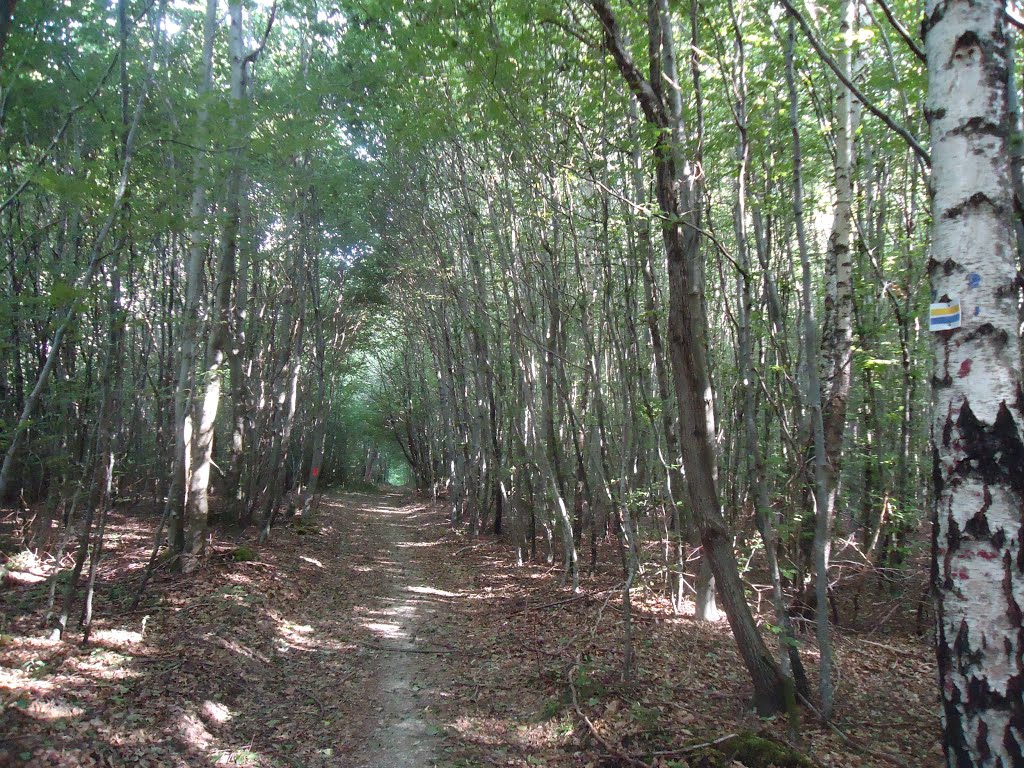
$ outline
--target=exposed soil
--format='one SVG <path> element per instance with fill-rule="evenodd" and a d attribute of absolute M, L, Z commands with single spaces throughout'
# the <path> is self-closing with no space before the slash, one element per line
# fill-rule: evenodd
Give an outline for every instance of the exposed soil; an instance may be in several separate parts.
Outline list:
<path fill-rule="evenodd" d="M 692 746 L 748 731 L 791 741 L 786 722 L 758 720 L 747 703 L 747 684 L 726 624 L 705 625 L 672 613 L 665 599 L 647 590 L 634 593 L 636 677 L 621 681 L 622 620 L 612 542 L 599 560 L 610 564 L 587 579 L 579 596 L 558 587 L 556 569 L 537 565 L 516 567 L 504 542 L 452 533 L 441 509 L 397 494 L 345 495 L 324 499 L 313 525 L 280 527 L 250 562 L 230 539 L 216 540 L 208 567 L 191 579 L 159 571 L 142 610 L 128 611 L 155 521 L 151 512 L 120 510 L 111 521 L 111 547 L 102 568 L 97 603 L 99 619 L 90 646 L 46 640 L 39 626 L 45 564 L 13 558 L 0 601 L 0 765 L 51 766 L 375 766 L 714 766 L 709 753 Z M 909 633 L 920 589 L 905 586 L 906 600 L 883 584 L 858 584 L 859 630 L 836 631 L 840 672 L 836 724 L 848 740 L 821 726 L 806 712 L 794 747 L 821 766 L 851 768 L 900 765 L 924 768 L 940 765 L 932 654 L 927 640 Z"/>

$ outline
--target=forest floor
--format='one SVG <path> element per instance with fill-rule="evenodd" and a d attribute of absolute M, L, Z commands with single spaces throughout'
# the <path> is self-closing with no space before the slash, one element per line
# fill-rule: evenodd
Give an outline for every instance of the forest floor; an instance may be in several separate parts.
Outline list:
<path fill-rule="evenodd" d="M 587 579 L 576 596 L 559 586 L 557 569 L 540 565 L 515 566 L 509 546 L 491 537 L 470 538 L 450 531 L 441 508 L 393 493 L 326 496 L 312 524 L 279 527 L 268 545 L 248 552 L 226 536 L 216 539 L 205 571 L 189 579 L 159 570 L 139 611 L 128 608 L 152 537 L 153 512 L 121 509 L 109 523 L 110 548 L 99 573 L 96 625 L 90 643 L 50 641 L 39 628 L 46 589 L 43 566 L 21 555 L 7 557 L 0 608 L 0 766 L 181 766 L 232 765 L 296 767 L 644 766 L 781 768 L 795 763 L 739 757 L 732 740 L 719 744 L 720 755 L 694 746 L 749 732 L 791 743 L 812 766 L 929 768 L 941 764 L 930 642 L 911 633 L 918 592 L 902 598 L 871 586 L 858 588 L 857 603 L 873 607 L 872 619 L 837 629 L 838 689 L 835 728 L 824 727 L 806 710 L 794 739 L 785 720 L 761 720 L 750 710 L 746 677 L 725 623 L 703 624 L 673 614 L 663 597 L 637 589 L 634 600 L 635 675 L 622 683 L 623 627 L 616 569 L 609 565 Z M 814 663 L 810 636 L 800 638 L 809 666 Z M 601 562 L 615 563 L 611 541 Z"/>

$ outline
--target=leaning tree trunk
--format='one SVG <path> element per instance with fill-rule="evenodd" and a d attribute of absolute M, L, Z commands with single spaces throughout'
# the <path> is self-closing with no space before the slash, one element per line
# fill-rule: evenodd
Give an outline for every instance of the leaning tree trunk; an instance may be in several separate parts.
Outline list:
<path fill-rule="evenodd" d="M 1024 442 L 1020 336 L 1016 320 L 1020 288 L 1017 269 L 1008 140 L 1010 128 L 1006 74 L 1010 55 L 1002 2 L 955 3 L 929 0 L 924 24 L 929 78 L 927 113 L 932 133 L 933 179 L 933 230 L 929 272 L 935 301 L 932 340 L 935 361 L 932 436 L 934 456 L 933 578 L 938 597 L 937 651 L 943 709 L 944 746 L 948 766 L 1008 768 L 1024 764 L 1024 708 L 1020 705 L 1024 678 L 1024 524 Z"/>
<path fill-rule="evenodd" d="M 732 548 L 732 538 L 721 511 L 718 490 L 713 399 L 705 345 L 707 325 L 699 268 L 700 245 L 698 180 L 696 169 L 681 156 L 681 126 L 673 124 L 661 90 L 662 80 L 658 55 L 651 55 L 652 74 L 648 81 L 634 64 L 614 14 L 607 0 L 591 0 L 591 5 L 603 28 L 605 45 L 640 104 L 647 120 L 658 131 L 651 158 L 656 170 L 656 196 L 665 221 L 662 230 L 669 275 L 669 347 L 680 429 L 683 467 L 687 478 L 687 495 L 702 537 L 703 552 L 719 585 L 723 606 L 745 665 L 753 683 L 755 706 L 764 715 L 784 709 L 784 687 L 780 670 L 759 633 L 748 606 Z M 650 0 L 650 33 L 652 50 L 671 34 L 670 25 L 664 24 L 655 0 Z"/>

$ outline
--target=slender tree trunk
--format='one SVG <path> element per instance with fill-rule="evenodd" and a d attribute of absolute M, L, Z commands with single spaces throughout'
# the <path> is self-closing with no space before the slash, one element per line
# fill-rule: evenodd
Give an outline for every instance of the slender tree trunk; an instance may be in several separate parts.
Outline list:
<path fill-rule="evenodd" d="M 194 141 L 197 148 L 193 158 L 193 189 L 190 208 L 189 254 L 185 280 L 185 302 L 175 403 L 175 451 L 164 516 L 170 518 L 170 536 L 174 549 L 180 553 L 185 549 L 186 524 L 184 514 L 191 466 L 193 422 L 192 415 L 195 392 L 195 369 L 200 339 L 200 310 L 202 294 L 203 270 L 208 245 L 205 232 L 206 196 L 206 155 L 202 148 L 208 143 L 209 100 L 213 79 L 213 52 L 217 23 L 217 0 L 207 0 L 204 27 L 202 62 L 202 77 L 198 91 L 198 106 Z M 157 540 L 154 555 L 160 544 Z M 201 546 L 201 541 L 192 543 Z"/>
<path fill-rule="evenodd" d="M 834 696 L 833 659 L 829 626 L 828 577 L 832 530 L 840 488 L 843 441 L 845 433 L 847 407 L 852 377 L 852 354 L 853 280 L 851 238 L 853 219 L 853 180 L 856 101 L 850 90 L 841 84 L 835 110 L 834 131 L 836 146 L 835 179 L 836 199 L 832 229 L 827 249 L 825 270 L 826 290 L 820 352 L 822 372 L 820 402 L 825 457 L 824 492 L 814 494 L 818 501 L 823 495 L 824 505 L 816 504 L 814 550 L 815 572 L 815 617 L 820 656 L 819 691 L 823 716 L 831 717 Z M 839 10 L 842 47 L 838 60 L 839 69 L 848 79 L 852 78 L 854 29 L 858 4 L 852 0 L 843 0 Z M 814 366 L 813 360 L 808 358 L 809 368 Z"/>
<path fill-rule="evenodd" d="M 751 482 L 755 512 L 755 523 L 763 541 L 772 589 L 772 600 L 778 624 L 780 669 L 785 683 L 785 701 L 787 712 L 794 713 L 796 708 L 795 691 L 807 696 L 807 680 L 799 654 L 782 587 L 777 548 L 777 514 L 772 507 L 763 452 L 757 429 L 756 388 L 751 323 L 754 277 L 750 261 L 749 236 L 747 225 L 747 189 L 749 177 L 749 148 L 747 126 L 745 54 L 741 29 L 737 21 L 735 28 L 735 44 L 737 64 L 737 103 L 735 111 L 739 140 L 737 147 L 737 189 L 734 210 L 734 226 L 739 264 L 737 307 L 738 331 L 737 348 L 738 370 L 743 392 L 743 422 L 744 446 L 752 465 Z"/>
<path fill-rule="evenodd" d="M 804 357 L 807 373 L 807 400 L 814 446 L 812 499 L 817 521 L 827 520 L 827 491 L 826 468 L 827 462 L 822 414 L 821 391 L 817 366 L 815 361 L 818 348 L 809 255 L 806 240 L 803 205 L 802 153 L 800 144 L 798 99 L 794 70 L 795 22 L 790 18 L 786 47 L 786 75 L 790 101 L 790 123 L 793 145 L 793 209 L 802 270 L 803 332 Z M 830 713 L 832 704 L 832 657 L 827 614 L 827 581 L 820 579 L 816 583 L 816 593 L 819 603 L 817 611 L 825 610 L 824 623 L 818 622 L 818 637 L 822 675 L 818 685 L 823 708 Z M 820 573 L 827 574 L 827 537 L 816 532 L 815 543 L 816 564 Z"/>

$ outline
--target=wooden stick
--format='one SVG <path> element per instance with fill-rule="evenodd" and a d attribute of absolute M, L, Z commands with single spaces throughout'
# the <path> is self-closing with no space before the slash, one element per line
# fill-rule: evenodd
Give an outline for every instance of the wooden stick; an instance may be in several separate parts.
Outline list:
<path fill-rule="evenodd" d="M 591 721 L 582 710 L 579 704 L 577 691 L 573 681 L 574 673 L 579 667 L 579 655 L 577 661 L 570 670 L 568 678 L 573 706 L 578 716 L 587 726 L 593 736 L 606 752 L 637 768 L 653 768 L 649 764 L 634 758 L 618 749 L 601 736 Z"/>
<path fill-rule="evenodd" d="M 571 597 L 538 606 L 527 606 L 514 612 L 510 615 L 516 615 L 533 610 L 543 610 L 549 608 L 555 607 L 579 600 L 587 596 L 586 594 L 581 593 Z"/>
<path fill-rule="evenodd" d="M 374 650 L 389 652 L 411 653 L 430 654 L 453 654 L 466 652 L 459 649 L 435 649 L 407 647 L 390 647 L 364 643 L 362 646 Z"/>
<path fill-rule="evenodd" d="M 886 761 L 901 768 L 907 764 L 904 760 L 887 752 L 873 749 L 861 743 L 838 728 L 831 720 L 824 717 L 805 697 L 798 693 L 796 697 L 823 723 L 846 743 L 861 752 Z"/>

